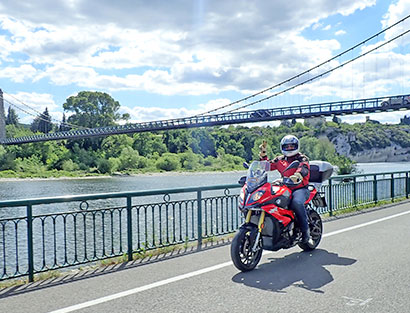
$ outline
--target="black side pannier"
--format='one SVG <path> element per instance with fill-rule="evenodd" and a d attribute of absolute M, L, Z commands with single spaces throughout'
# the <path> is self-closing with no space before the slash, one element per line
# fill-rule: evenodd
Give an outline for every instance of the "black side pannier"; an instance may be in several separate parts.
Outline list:
<path fill-rule="evenodd" d="M 327 207 L 327 205 L 325 197 L 323 192 L 317 192 L 315 196 L 313 197 L 312 202 L 312 203 L 315 207 L 319 207 L 323 208 Z"/>

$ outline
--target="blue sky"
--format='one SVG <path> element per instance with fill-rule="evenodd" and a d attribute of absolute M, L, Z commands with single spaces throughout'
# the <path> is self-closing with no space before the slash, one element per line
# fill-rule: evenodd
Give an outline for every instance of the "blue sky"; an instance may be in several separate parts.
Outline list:
<path fill-rule="evenodd" d="M 410 2 L 406 0 L 385 1 L 375 0 L 313 0 L 308 2 L 299 0 L 289 1 L 201 0 L 149 1 L 67 0 L 7 1 L 0 2 L 0 88 L 5 92 L 6 110 L 9 102 L 22 106 L 17 99 L 31 107 L 34 115 L 47 107 L 55 122 L 61 120 L 63 112 L 62 106 L 67 98 L 84 90 L 107 92 L 121 104 L 121 113 L 129 113 L 133 122 L 137 122 L 191 116 L 232 102 L 276 84 L 326 60 L 396 22 L 410 12 Z M 351 65 L 334 72 L 325 78 L 249 109 L 264 108 L 410 93 L 410 34 Z M 369 42 L 364 49 L 377 45 L 410 28 L 410 20 Z M 374 114 L 370 117 L 382 122 L 397 123 L 408 111 Z M 362 51 L 358 50 L 336 60 L 328 66 L 334 67 Z M 29 124 L 33 117 L 15 107 L 21 121 Z M 347 122 L 365 121 L 364 115 L 342 117 Z M 312 77 L 313 73 L 299 80 Z"/>

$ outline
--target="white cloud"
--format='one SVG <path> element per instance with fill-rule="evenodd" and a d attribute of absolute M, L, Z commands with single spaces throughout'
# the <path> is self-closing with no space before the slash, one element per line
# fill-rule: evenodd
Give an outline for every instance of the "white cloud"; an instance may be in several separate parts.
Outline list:
<path fill-rule="evenodd" d="M 44 72 L 36 78 L 48 78 L 53 84 L 61 85 L 73 83 L 86 88 L 108 88 L 112 90 L 142 90 L 164 94 L 209 94 L 219 90 L 257 91 L 261 87 L 283 78 L 287 71 L 276 70 L 284 64 L 296 72 L 305 69 L 307 64 L 313 64 L 321 57 L 329 55 L 338 44 L 306 40 L 298 35 L 301 30 L 315 24 L 322 17 L 338 13 L 347 14 L 374 4 L 374 1 L 364 0 L 353 2 L 345 0 L 330 4 L 325 0 L 318 0 L 314 8 L 285 3 L 262 3 L 258 5 L 245 1 L 231 1 L 200 4 L 196 2 L 176 1 L 168 5 L 162 2 L 150 1 L 142 6 L 133 1 L 124 1 L 121 6 L 107 1 L 92 2 L 40 0 L 30 7 L 18 2 L 7 4 L 8 17 L 2 17 L 2 28 L 10 32 L 8 56 L 12 57 L 15 52 L 26 54 L 33 65 L 40 64 L 46 65 Z M 103 73 L 120 69 L 131 69 L 135 72 L 124 75 Z M 252 79 L 244 79 L 249 72 Z M 299 49 L 301 42 L 306 49 Z"/>
<path fill-rule="evenodd" d="M 397 2 L 390 4 L 387 13 L 383 17 L 381 22 L 384 29 L 392 25 L 408 15 L 408 12 L 410 12 L 410 2 L 406 0 L 398 0 Z M 388 40 L 410 29 L 410 20 L 408 19 L 401 23 L 385 33 L 385 40 Z M 410 44 L 410 37 L 407 33 L 407 35 L 402 37 L 400 40 L 401 45 Z"/>
<path fill-rule="evenodd" d="M 346 31 L 342 30 L 339 30 L 335 32 L 336 37 L 337 36 L 340 36 L 346 34 Z"/>
<path fill-rule="evenodd" d="M 331 29 L 331 25 L 329 24 L 324 27 L 323 28 L 324 31 L 330 30 Z"/>
<path fill-rule="evenodd" d="M 313 23 L 312 30 L 315 30 L 320 28 L 324 25 L 321 23 L 315 23 L 314 25 Z"/>
<path fill-rule="evenodd" d="M 53 122 L 61 121 L 62 117 L 62 113 L 58 109 L 57 105 L 53 99 L 53 95 L 50 94 L 38 93 L 19 92 L 15 94 L 10 94 L 4 93 L 5 107 L 11 106 L 15 110 L 19 117 L 20 122 L 28 124 L 31 123 L 32 119 L 37 116 L 41 113 L 47 108 L 49 113 L 53 120 Z"/>
<path fill-rule="evenodd" d="M 26 80 L 34 78 L 37 72 L 37 71 L 32 65 L 26 64 L 24 64 L 18 67 L 6 67 L 0 70 L 0 78 L 7 78 L 14 82 L 20 83 L 25 81 Z"/>
<path fill-rule="evenodd" d="M 219 99 L 210 100 L 206 103 L 199 104 L 197 109 L 190 109 L 185 107 L 179 108 L 172 108 L 152 107 L 148 107 L 134 106 L 133 108 L 125 107 L 121 107 L 121 113 L 129 113 L 131 117 L 130 122 L 134 123 L 158 120 L 163 120 L 194 116 L 222 106 L 230 103 L 230 100 L 225 98 L 221 98 Z"/>

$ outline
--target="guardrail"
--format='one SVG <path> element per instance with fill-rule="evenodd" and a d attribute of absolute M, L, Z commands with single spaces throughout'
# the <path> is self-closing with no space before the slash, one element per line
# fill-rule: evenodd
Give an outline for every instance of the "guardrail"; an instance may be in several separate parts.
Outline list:
<path fill-rule="evenodd" d="M 5 201 L 0 201 L 0 280 L 28 276 L 29 281 L 33 281 L 34 274 L 88 263 L 119 256 L 124 256 L 125 260 L 132 260 L 135 253 L 142 253 L 149 250 L 180 244 L 184 245 L 196 241 L 200 248 L 203 239 L 235 232 L 243 220 L 238 208 L 239 184 L 224 185 L 115 193 Z M 367 203 L 376 203 L 382 200 L 408 197 L 410 191 L 409 172 L 403 172 L 333 176 L 327 184 L 321 187 L 329 206 L 325 208 L 316 208 L 319 213 L 328 213 L 332 215 L 335 211 Z"/>

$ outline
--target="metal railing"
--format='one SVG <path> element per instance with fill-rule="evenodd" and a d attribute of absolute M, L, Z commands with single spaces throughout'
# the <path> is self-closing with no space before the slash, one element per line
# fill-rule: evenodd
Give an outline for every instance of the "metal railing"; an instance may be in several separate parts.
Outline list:
<path fill-rule="evenodd" d="M 184 245 L 196 241 L 200 248 L 203 239 L 235 232 L 243 221 L 238 208 L 239 184 L 225 185 L 130 192 L 5 201 L 0 202 L 0 280 L 28 276 L 30 282 L 34 280 L 34 274 L 88 263 L 114 257 L 123 256 L 125 260 L 133 260 L 133 254 L 164 247 L 180 244 Z M 382 200 L 392 200 L 401 197 L 408 197 L 410 191 L 409 172 L 333 176 L 321 189 L 329 206 L 316 208 L 319 213 L 329 213 L 367 203 L 376 203 Z"/>

